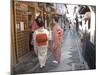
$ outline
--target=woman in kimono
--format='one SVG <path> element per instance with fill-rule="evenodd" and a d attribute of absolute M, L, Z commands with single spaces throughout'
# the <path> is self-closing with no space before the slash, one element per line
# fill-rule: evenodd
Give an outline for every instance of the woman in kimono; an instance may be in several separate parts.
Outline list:
<path fill-rule="evenodd" d="M 34 41 L 33 39 L 34 45 L 34 49 L 36 54 L 37 54 L 40 65 L 40 68 L 43 68 L 45 65 L 47 57 L 48 45 L 48 37 L 49 31 L 48 33 L 47 29 L 44 29 L 44 24 L 41 17 L 38 17 L 36 20 L 37 26 L 38 24 L 38 29 L 36 30 L 35 31 L 33 35 L 34 37 Z"/>
<path fill-rule="evenodd" d="M 63 38 L 63 30 L 58 23 L 58 18 L 56 17 L 54 17 L 53 22 L 53 49 L 52 50 L 54 51 L 52 51 L 55 57 L 55 61 L 52 62 L 54 63 L 60 63 L 61 55 L 61 49 Z"/>

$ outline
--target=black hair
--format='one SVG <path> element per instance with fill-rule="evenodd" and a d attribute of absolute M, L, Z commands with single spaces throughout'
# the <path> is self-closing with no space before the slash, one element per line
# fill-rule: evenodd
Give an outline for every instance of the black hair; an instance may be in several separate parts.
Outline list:
<path fill-rule="evenodd" d="M 53 18 L 58 24 L 59 18 L 59 17 L 53 17 Z"/>
<path fill-rule="evenodd" d="M 44 23 L 41 16 L 38 16 L 35 21 L 36 21 L 36 22 L 39 27 L 43 27 L 44 25 Z"/>

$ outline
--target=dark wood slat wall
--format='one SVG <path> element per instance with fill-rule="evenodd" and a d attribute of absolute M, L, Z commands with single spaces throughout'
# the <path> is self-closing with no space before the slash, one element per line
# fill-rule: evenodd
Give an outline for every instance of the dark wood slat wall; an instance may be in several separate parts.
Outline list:
<path fill-rule="evenodd" d="M 17 52 L 17 57 L 18 59 L 24 55 L 29 52 L 29 35 L 28 26 L 29 28 L 28 23 L 28 13 L 27 15 L 28 10 L 28 6 L 25 4 L 20 2 L 16 2 L 16 6 L 15 4 L 16 8 L 16 11 L 15 9 L 16 13 L 16 25 L 19 24 L 19 28 L 16 28 L 16 38 Z M 24 29 L 22 32 L 21 29 L 20 22 L 24 22 Z"/>

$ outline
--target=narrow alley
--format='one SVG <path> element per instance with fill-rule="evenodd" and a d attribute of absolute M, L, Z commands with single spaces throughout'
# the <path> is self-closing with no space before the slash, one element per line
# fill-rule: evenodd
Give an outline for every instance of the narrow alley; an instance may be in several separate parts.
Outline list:
<path fill-rule="evenodd" d="M 12 0 L 11 17 L 12 22 L 11 27 L 11 70 L 12 75 L 17 74 L 37 73 L 56 72 L 70 71 L 83 70 L 95 69 L 96 67 L 96 24 L 95 20 L 96 12 L 96 8 L 95 6 L 87 5 L 78 5 L 62 3 L 63 4 L 55 3 L 48 3 L 24 1 L 20 1 L 14 0 L 13 2 Z M 44 33 L 42 39 L 45 39 L 46 41 L 47 42 L 43 43 L 44 41 L 43 40 L 41 45 L 44 44 L 46 45 L 41 46 L 37 46 L 36 33 L 37 29 L 41 35 L 43 31 L 45 32 L 46 36 L 46 38 L 44 38 Z M 41 51 L 40 55 L 45 54 L 45 60 L 41 61 L 44 62 L 46 61 L 47 62 L 43 64 L 38 63 L 40 62 L 39 57 L 39 52 L 40 51 Z M 52 62 L 56 59 L 59 64 Z M 46 47 L 45 49 L 39 47 L 43 47 L 45 46 Z M 61 54 L 61 60 L 60 57 L 60 52 Z M 39 36 L 38 41 L 40 38 Z M 46 59 L 47 56 L 47 61 Z M 59 62 L 60 59 L 60 64 Z M 40 28 L 39 26 L 40 24 Z M 63 43 L 62 41 L 63 39 Z M 43 53 L 42 51 L 43 49 Z"/>

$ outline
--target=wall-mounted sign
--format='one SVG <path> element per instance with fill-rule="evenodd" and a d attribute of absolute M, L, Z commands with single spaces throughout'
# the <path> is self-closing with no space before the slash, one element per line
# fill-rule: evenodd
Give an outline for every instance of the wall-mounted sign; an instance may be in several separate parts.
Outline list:
<path fill-rule="evenodd" d="M 24 22 L 20 22 L 20 30 L 23 31 L 24 31 Z"/>

